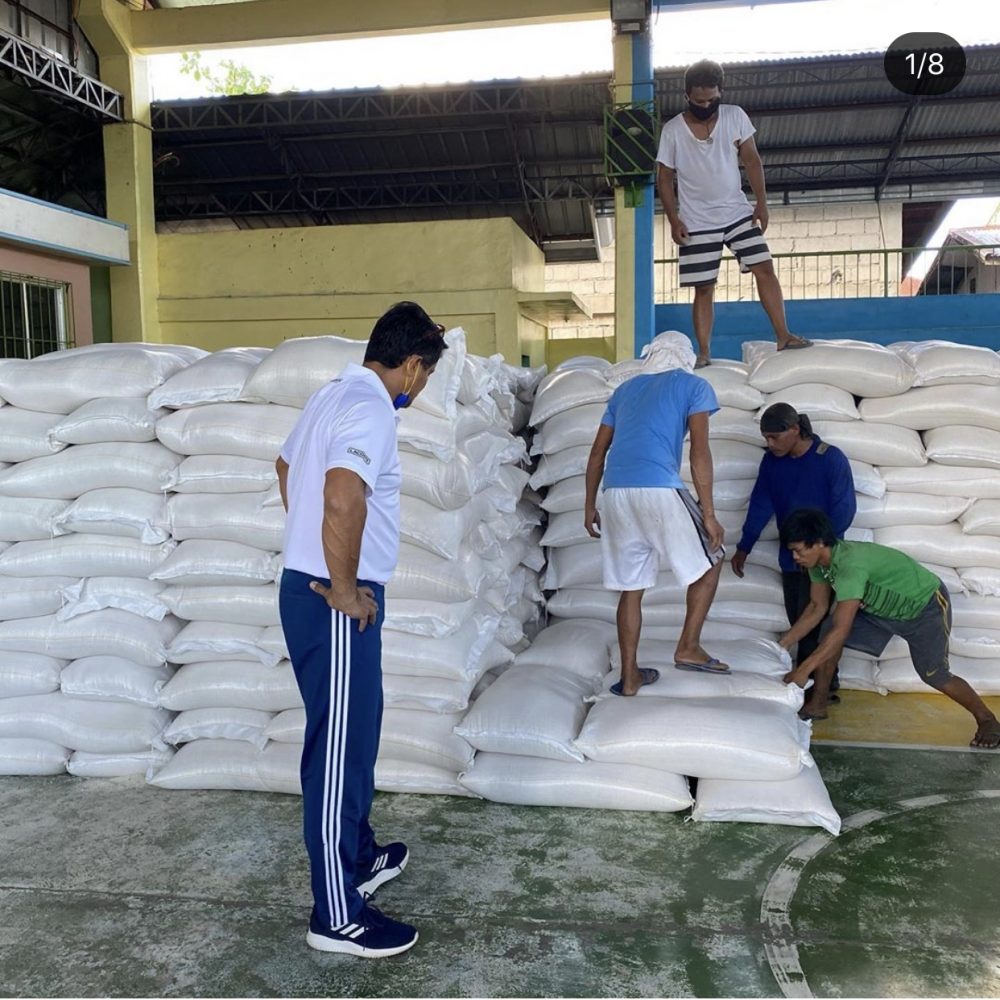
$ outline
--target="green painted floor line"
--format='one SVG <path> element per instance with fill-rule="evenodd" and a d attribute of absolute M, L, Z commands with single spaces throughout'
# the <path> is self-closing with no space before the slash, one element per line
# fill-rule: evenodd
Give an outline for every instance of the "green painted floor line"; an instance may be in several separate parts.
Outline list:
<path fill-rule="evenodd" d="M 4 849 L 0 853 L 0 996 L 102 996 L 781 996 L 767 953 L 775 938 L 760 914 L 765 891 L 791 854 L 797 857 L 816 832 L 808 828 L 684 822 L 683 815 L 512 807 L 470 799 L 379 794 L 372 817 L 383 836 L 406 839 L 413 857 L 405 873 L 380 891 L 377 902 L 388 914 L 414 920 L 422 936 L 413 952 L 380 963 L 314 953 L 303 942 L 309 899 L 298 797 L 238 792 L 167 792 L 132 783 L 65 778 L 0 780 Z M 1000 937 L 994 921 L 1000 799 L 960 800 L 955 797 L 1000 787 L 1000 755 L 816 745 L 813 754 L 843 817 L 874 816 L 798 863 L 787 919 L 805 985 L 817 996 L 1000 996 Z M 900 801 L 924 801 L 920 810 L 892 811 Z"/>

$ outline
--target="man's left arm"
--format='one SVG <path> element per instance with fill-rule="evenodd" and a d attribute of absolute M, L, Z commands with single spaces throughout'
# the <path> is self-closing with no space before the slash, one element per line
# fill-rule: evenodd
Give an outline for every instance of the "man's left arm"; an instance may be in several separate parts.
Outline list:
<path fill-rule="evenodd" d="M 276 471 L 278 479 L 279 490 L 283 506 L 286 512 L 288 511 L 287 488 L 287 479 L 289 468 L 288 462 L 280 456 L 276 461 Z"/>
<path fill-rule="evenodd" d="M 803 688 L 814 671 L 825 662 L 839 659 L 845 643 L 850 634 L 853 623 L 861 604 L 859 599 L 839 601 L 833 613 L 831 627 L 814 652 L 801 664 L 784 676 L 785 683 L 795 683 Z"/>
<path fill-rule="evenodd" d="M 766 185 L 763 165 L 753 135 L 740 142 L 738 153 L 740 162 L 746 172 L 747 177 L 754 195 L 756 204 L 753 213 L 753 220 L 759 227 L 762 233 L 766 231 L 769 219 L 766 197 Z"/>

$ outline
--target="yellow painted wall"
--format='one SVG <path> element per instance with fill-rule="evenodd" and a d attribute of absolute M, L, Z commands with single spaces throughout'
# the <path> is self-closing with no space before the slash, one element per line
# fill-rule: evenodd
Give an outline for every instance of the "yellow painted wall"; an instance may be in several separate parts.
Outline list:
<path fill-rule="evenodd" d="M 616 345 L 613 337 L 584 337 L 574 338 L 548 339 L 544 361 L 551 371 L 561 362 L 574 357 L 587 355 L 600 357 L 612 362 L 616 362 Z"/>
<path fill-rule="evenodd" d="M 478 354 L 500 353 L 517 365 L 523 352 L 542 361 L 545 327 L 520 315 L 517 292 L 544 289 L 544 260 L 540 249 L 508 218 L 357 226 L 336 226 L 158 235 L 160 333 L 165 342 L 194 344 L 210 350 L 231 346 L 272 346 L 290 337 L 330 333 L 367 339 L 374 321 L 390 304 L 403 298 L 417 300 L 438 323 L 466 328 L 470 350 Z"/>

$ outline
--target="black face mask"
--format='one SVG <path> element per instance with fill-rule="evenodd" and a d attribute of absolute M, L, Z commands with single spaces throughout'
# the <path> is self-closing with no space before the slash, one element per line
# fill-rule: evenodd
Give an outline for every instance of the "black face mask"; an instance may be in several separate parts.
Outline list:
<path fill-rule="evenodd" d="M 694 118 L 700 121 L 707 121 L 715 115 L 721 103 L 721 98 L 715 98 L 707 107 L 696 104 L 688 100 L 688 110 Z"/>

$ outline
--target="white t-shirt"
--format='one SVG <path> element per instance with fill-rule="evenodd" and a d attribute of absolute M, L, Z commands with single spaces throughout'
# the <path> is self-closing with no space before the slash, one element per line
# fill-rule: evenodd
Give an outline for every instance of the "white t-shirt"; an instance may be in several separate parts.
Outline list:
<path fill-rule="evenodd" d="M 722 104 L 718 110 L 718 119 L 708 140 L 697 139 L 680 113 L 664 124 L 661 134 L 657 161 L 677 172 L 679 216 L 691 233 L 722 230 L 752 213 L 752 208 L 742 190 L 738 154 L 739 145 L 754 135 L 756 131 L 745 111 L 739 106 Z"/>
<path fill-rule="evenodd" d="M 284 566 L 322 579 L 329 576 L 322 547 L 323 493 L 327 470 L 338 468 L 353 470 L 366 484 L 367 514 L 361 546 L 357 578 L 387 584 L 396 566 L 399 551 L 401 471 L 397 443 L 398 415 L 380 378 L 371 370 L 350 362 L 339 377 L 326 384 L 310 397 L 297 424 L 281 449 L 281 456 L 289 465 L 287 491 L 289 507 L 284 534 Z"/>

